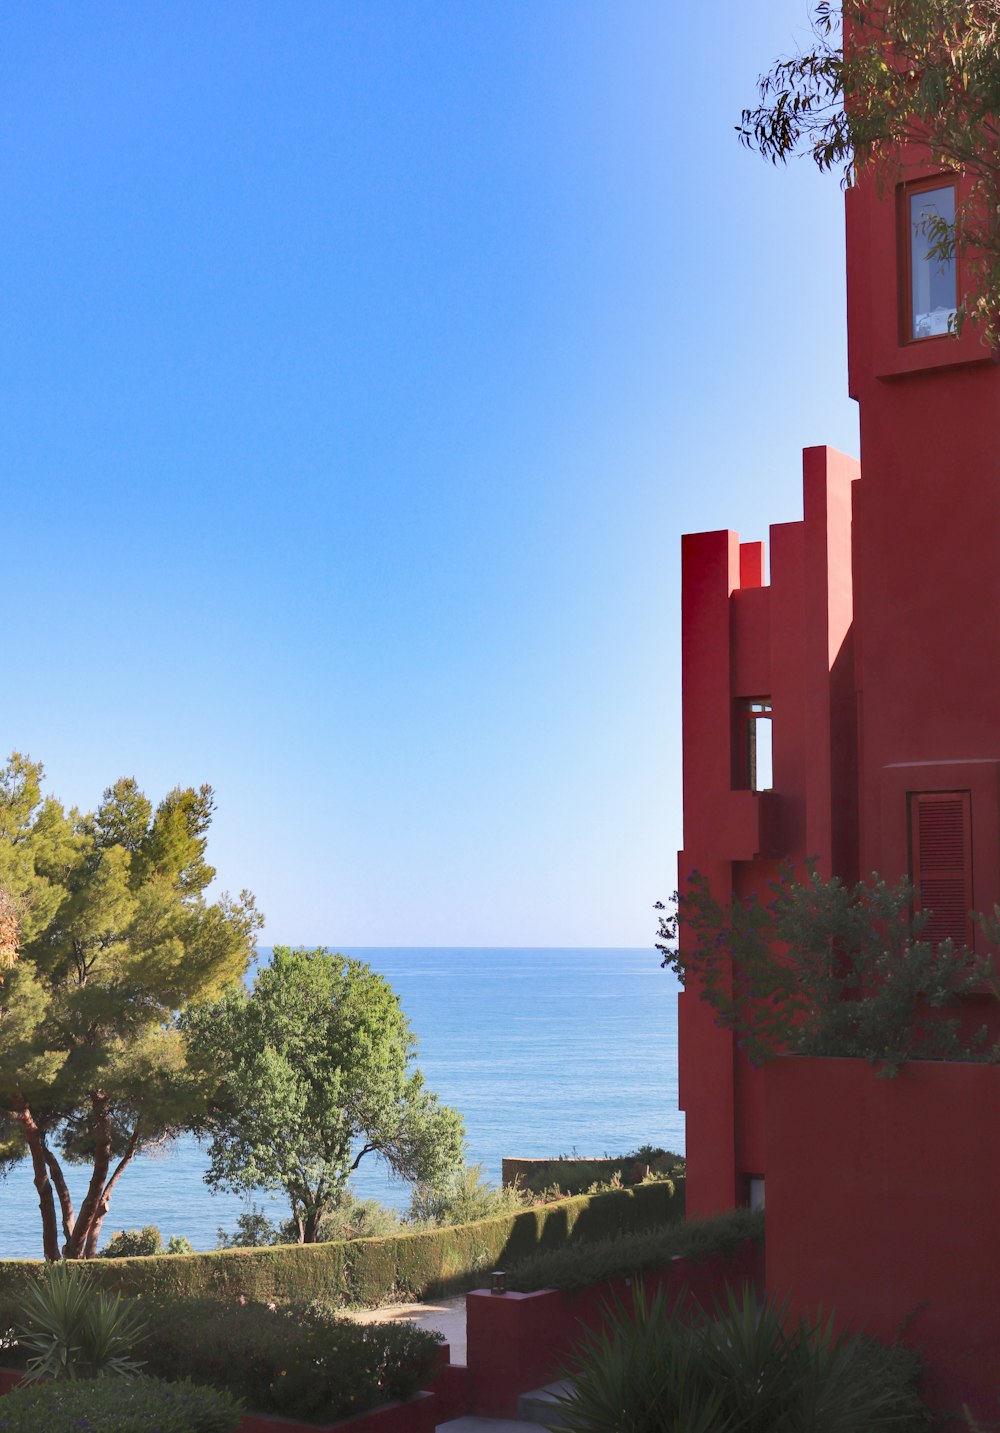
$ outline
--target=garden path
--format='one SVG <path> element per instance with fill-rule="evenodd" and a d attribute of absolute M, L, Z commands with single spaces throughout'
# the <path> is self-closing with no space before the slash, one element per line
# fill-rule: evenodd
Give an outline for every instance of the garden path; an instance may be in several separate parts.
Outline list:
<path fill-rule="evenodd" d="M 450 1347 L 450 1356 L 453 1363 L 466 1363 L 466 1322 L 465 1295 L 453 1298 L 415 1303 L 397 1303 L 384 1305 L 374 1309 L 344 1310 L 344 1315 L 361 1324 L 396 1321 L 414 1324 L 425 1329 L 441 1332 Z"/>

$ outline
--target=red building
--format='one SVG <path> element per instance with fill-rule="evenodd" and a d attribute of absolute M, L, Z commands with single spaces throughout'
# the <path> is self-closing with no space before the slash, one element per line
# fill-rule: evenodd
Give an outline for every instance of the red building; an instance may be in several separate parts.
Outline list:
<path fill-rule="evenodd" d="M 926 257 L 926 215 L 954 213 L 957 180 L 913 162 L 894 191 L 881 194 L 867 179 L 847 194 L 849 384 L 860 409 L 862 465 L 828 448 L 805 450 L 803 519 L 770 528 L 770 582 L 764 583 L 764 546 L 723 530 L 683 538 L 684 849 L 679 858 L 680 884 L 697 867 L 719 893 L 764 891 L 784 860 L 800 869 L 813 856 L 822 875 L 911 877 L 933 914 L 931 934 L 974 943 L 969 913 L 1000 903 L 1000 365 L 970 325 L 956 338 L 949 325 L 962 289 L 962 267 Z M 1000 1070 L 962 1065 L 941 1109 L 931 1111 L 926 1072 L 907 1066 L 897 1081 L 876 1081 L 867 1066 L 849 1071 L 850 1090 L 835 1087 L 845 1061 L 780 1060 L 765 1069 L 751 1069 L 691 986 L 680 997 L 680 1102 L 687 1115 L 688 1209 L 703 1215 L 768 1196 L 768 1287 L 790 1290 L 795 1304 L 825 1304 L 886 1334 L 919 1303 L 952 1321 L 957 1339 L 976 1322 L 969 1359 L 992 1361 L 976 1388 L 1000 1392 L 1000 1291 Z M 933 1221 L 968 1219 L 960 1244 L 934 1251 L 935 1273 L 918 1278 Z M 901 1150 L 890 1103 L 905 1094 L 911 1102 L 900 1122 L 916 1140 L 922 1131 L 948 1147 Z M 906 1200 L 906 1181 L 940 1181 L 945 1169 L 951 1204 Z M 983 1288 L 957 1310 L 948 1286 L 983 1275 Z M 938 1369 L 940 1398 L 955 1394 L 950 1353 Z M 822 1256 L 808 1243 L 802 1202 L 813 1237 L 827 1220 Z M 983 1010 L 995 1021 L 996 1003 L 984 995 Z"/>

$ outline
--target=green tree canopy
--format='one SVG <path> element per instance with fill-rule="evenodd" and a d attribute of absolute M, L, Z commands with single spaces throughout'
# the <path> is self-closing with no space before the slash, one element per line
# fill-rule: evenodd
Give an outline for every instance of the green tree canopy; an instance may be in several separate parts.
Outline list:
<path fill-rule="evenodd" d="M 969 183 L 952 228 L 944 224 L 929 231 L 932 247 L 944 255 L 958 248 L 970 283 L 958 314 L 959 328 L 966 317 L 976 318 L 988 343 L 1000 343 L 1000 0 L 845 0 L 843 5 L 821 0 L 814 11 L 813 42 L 795 54 L 777 61 L 759 81 L 759 105 L 745 110 L 738 128 L 742 142 L 777 164 L 800 152 L 809 155 L 822 171 L 840 168 L 847 185 L 869 170 L 882 182 L 895 182 L 908 145 L 919 145 L 941 169 L 967 175 Z"/>
<path fill-rule="evenodd" d="M 209 903 L 204 892 L 215 874 L 203 859 L 214 800 L 210 787 L 171 791 L 155 810 L 131 778 L 108 787 L 95 814 L 65 809 L 56 798 L 42 796 L 42 765 L 15 752 L 0 773 L 0 917 L 0 1076 L 0 1159 L 7 1164 L 30 1156 L 39 1199 L 44 1257 L 92 1257 L 113 1190 L 133 1156 L 188 1127 L 202 1092 L 187 1068 L 176 1016 L 191 1002 L 213 999 L 245 973 L 260 923 L 250 893 Z M 75 1207 L 66 1174 L 68 1165 L 85 1165 L 89 1171 L 83 1200 Z"/>
<path fill-rule="evenodd" d="M 184 1020 L 191 1060 L 216 1077 L 214 1103 L 204 1128 L 211 1134 L 209 1184 L 240 1192 L 263 1188 L 286 1192 L 300 1242 L 314 1242 L 324 1213 L 334 1208 L 343 1195 L 349 1176 L 369 1153 L 379 1155 L 399 1177 L 434 1184 L 445 1180 L 462 1164 L 463 1122 L 456 1110 L 440 1105 L 412 1064 L 416 1043 L 398 1000 L 386 981 L 363 963 L 323 949 L 312 951 L 275 947 L 271 965 L 258 971 L 252 992 L 231 988 L 214 1004 L 192 1010 Z"/>

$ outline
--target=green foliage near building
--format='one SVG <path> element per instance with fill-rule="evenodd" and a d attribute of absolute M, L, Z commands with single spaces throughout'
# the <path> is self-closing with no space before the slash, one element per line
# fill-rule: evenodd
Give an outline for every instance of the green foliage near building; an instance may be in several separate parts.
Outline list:
<path fill-rule="evenodd" d="M 985 1028 L 964 1034 L 960 1016 L 962 1000 L 992 978 L 992 963 L 947 940 L 936 944 L 923 939 L 929 912 L 913 912 L 914 889 L 905 881 L 892 888 L 878 877 L 850 888 L 836 878 L 825 882 L 814 872 L 801 884 L 788 875 L 772 885 L 772 900 L 717 898 L 704 875 L 694 872 L 675 912 L 660 917 L 658 946 L 664 962 L 684 980 L 695 978 L 700 995 L 713 1007 L 720 1023 L 734 1031 L 748 1059 L 758 1064 L 782 1052 L 861 1058 L 881 1065 L 880 1075 L 894 1076 L 907 1059 L 997 1060 L 1000 1050 L 990 1044 Z M 687 936 L 677 944 L 678 924 Z"/>
<path fill-rule="evenodd" d="M 739 130 L 742 141 L 775 163 L 799 153 L 808 154 L 821 170 L 842 169 L 847 184 L 869 170 L 886 186 L 896 182 L 905 145 L 919 144 L 936 167 L 968 176 L 968 191 L 957 209 L 954 227 L 942 226 L 928 235 L 943 257 L 958 249 L 969 286 L 957 320 L 977 319 L 988 342 L 1000 343 L 1000 169 L 995 162 L 1000 143 L 1000 8 L 991 0 L 845 0 L 843 6 L 824 0 L 815 7 L 812 42 L 774 64 L 759 82 L 759 105 L 744 110 Z M 843 20 L 849 25 L 848 44 L 843 43 Z"/>
<path fill-rule="evenodd" d="M 30 1158 L 39 1199 L 43 1252 L 46 1259 L 93 1257 L 114 1189 L 136 1155 L 187 1128 L 202 1101 L 202 1088 L 189 1068 L 175 1016 L 190 1005 L 215 998 L 247 970 L 260 921 L 248 892 L 210 902 L 204 894 L 215 873 L 206 860 L 207 834 L 215 801 L 210 787 L 174 789 L 155 808 L 131 778 L 109 786 L 95 812 L 84 813 L 42 793 L 42 766 L 15 752 L 0 772 L 0 889 L 5 893 L 0 948 L 0 1162 Z M 86 1168 L 83 1198 L 76 1203 L 69 1184 L 72 1165 Z"/>
<path fill-rule="evenodd" d="M 369 1154 L 381 1157 L 398 1177 L 438 1187 L 461 1166 L 464 1131 L 459 1112 L 440 1104 L 412 1065 L 416 1042 L 398 1000 L 386 981 L 363 963 L 328 951 L 275 948 L 272 964 L 258 973 L 251 993 L 232 987 L 215 1003 L 190 1010 L 183 1023 L 190 1056 L 213 1082 L 211 1103 L 203 1126 L 211 1136 L 208 1183 L 244 1194 L 260 1188 L 285 1191 L 299 1243 L 316 1243 L 324 1220 L 342 1203 L 349 1176 Z"/>

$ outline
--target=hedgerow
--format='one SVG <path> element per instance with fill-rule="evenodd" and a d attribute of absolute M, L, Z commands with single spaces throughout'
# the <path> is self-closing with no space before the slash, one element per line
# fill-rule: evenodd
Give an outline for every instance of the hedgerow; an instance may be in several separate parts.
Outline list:
<path fill-rule="evenodd" d="M 307 1302 L 319 1298 L 332 1304 L 376 1306 L 400 1295 L 415 1297 L 436 1296 L 477 1286 L 486 1270 L 545 1252 L 653 1229 L 684 1219 L 683 1181 L 655 1183 L 589 1196 L 579 1196 L 472 1223 L 380 1238 L 255 1249 L 233 1248 L 198 1254 L 96 1260 L 90 1264 L 95 1286 L 154 1299 L 212 1296 L 256 1301 Z M 43 1261 L 0 1260 L 0 1339 L 21 1290 L 44 1269 Z"/>

